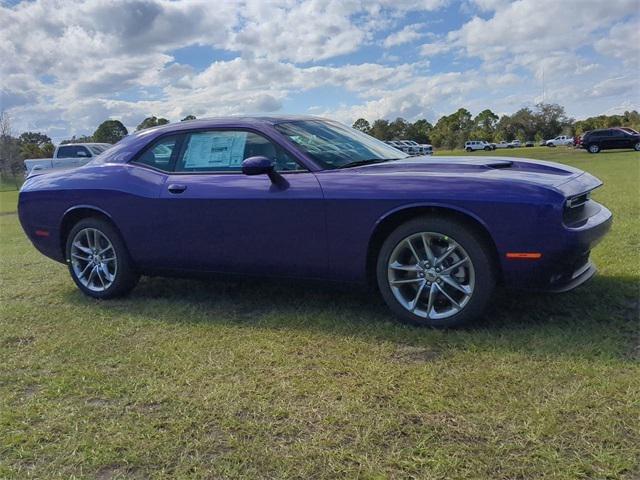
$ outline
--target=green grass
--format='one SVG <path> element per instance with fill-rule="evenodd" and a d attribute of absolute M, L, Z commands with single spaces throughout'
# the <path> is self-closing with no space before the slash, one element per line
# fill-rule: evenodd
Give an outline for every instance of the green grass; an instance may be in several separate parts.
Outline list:
<path fill-rule="evenodd" d="M 0 214 L 0 478 L 280 478 L 633 479 L 640 473 L 640 362 L 638 301 L 640 273 L 640 156 L 630 151 L 593 155 L 565 149 L 531 149 L 504 152 L 562 161 L 590 171 L 607 183 L 595 196 L 615 213 L 614 229 L 593 253 L 601 272 L 592 282 L 564 296 L 499 291 L 485 318 L 468 329 L 444 332 L 395 325 L 380 300 L 364 292 L 283 282 L 144 279 L 129 298 L 107 302 L 93 301 L 79 294 L 64 267 L 39 255 L 25 238 L 14 214 Z M 15 195 L 1 193 L 2 211 L 15 207 Z"/>

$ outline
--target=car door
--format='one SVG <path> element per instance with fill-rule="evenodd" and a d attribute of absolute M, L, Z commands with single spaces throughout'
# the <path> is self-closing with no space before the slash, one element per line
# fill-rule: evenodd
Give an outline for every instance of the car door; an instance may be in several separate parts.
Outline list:
<path fill-rule="evenodd" d="M 631 136 L 622 130 L 618 129 L 612 129 L 613 134 L 612 139 L 613 148 L 620 149 L 629 148 L 633 146 L 633 144 L 631 141 Z"/>
<path fill-rule="evenodd" d="M 611 130 L 603 130 L 598 133 L 598 143 L 602 149 L 609 149 L 614 148 L 615 141 Z"/>
<path fill-rule="evenodd" d="M 293 155 L 262 134 L 242 129 L 213 129 L 185 134 L 182 138 L 173 173 L 168 175 L 160 195 L 161 214 L 160 225 L 166 267 L 177 269 L 280 276 L 321 277 L 326 273 L 327 265 L 326 229 L 322 190 L 315 175 L 303 167 Z M 266 156 L 275 162 L 276 176 L 261 175 L 249 176 L 241 173 L 242 160 L 253 156 Z"/>

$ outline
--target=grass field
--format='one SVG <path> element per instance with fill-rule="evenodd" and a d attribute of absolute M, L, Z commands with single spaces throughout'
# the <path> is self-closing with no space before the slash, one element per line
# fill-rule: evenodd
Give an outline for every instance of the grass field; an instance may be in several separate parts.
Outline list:
<path fill-rule="evenodd" d="M 15 213 L 16 193 L 0 193 L 0 478 L 96 478 L 230 478 L 637 479 L 640 472 L 640 358 L 638 301 L 640 276 L 640 153 L 616 152 L 592 155 L 567 149 L 525 148 L 501 153 L 561 161 L 589 171 L 607 183 L 595 196 L 615 213 L 614 229 L 592 254 L 601 273 L 586 286 L 562 296 L 499 291 L 484 319 L 467 329 L 443 332 L 396 325 L 379 299 L 367 293 L 281 282 L 144 279 L 129 298 L 107 302 L 93 301 L 78 293 L 64 267 L 39 255 L 21 232 Z"/>

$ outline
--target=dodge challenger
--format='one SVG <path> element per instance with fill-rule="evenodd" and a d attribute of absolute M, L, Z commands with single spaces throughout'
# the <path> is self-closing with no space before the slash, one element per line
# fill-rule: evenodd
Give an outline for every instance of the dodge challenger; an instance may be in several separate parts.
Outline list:
<path fill-rule="evenodd" d="M 224 118 L 188 121 L 144 130 L 125 138 L 81 168 L 29 177 L 19 195 L 19 217 L 26 235 L 42 254 L 67 265 L 72 279 L 83 293 L 102 300 L 128 294 L 142 275 L 233 274 L 316 279 L 374 286 L 398 319 L 419 326 L 454 327 L 480 316 L 497 286 L 560 292 L 576 288 L 596 273 L 589 253 L 609 229 L 613 215 L 591 198 L 591 192 L 602 184 L 596 177 L 575 168 L 550 162 L 496 157 L 412 157 L 369 136 L 332 120 L 301 116 Z"/>

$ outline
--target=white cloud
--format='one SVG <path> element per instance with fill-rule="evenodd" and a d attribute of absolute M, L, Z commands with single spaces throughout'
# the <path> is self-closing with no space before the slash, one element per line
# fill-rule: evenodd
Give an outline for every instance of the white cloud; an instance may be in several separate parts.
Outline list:
<path fill-rule="evenodd" d="M 358 117 L 433 117 L 463 107 L 504 111 L 540 100 L 542 67 L 545 72 L 545 99 L 565 103 L 571 114 L 594 113 L 638 101 L 637 79 L 640 53 L 637 1 L 556 0 L 467 0 L 477 14 L 458 29 L 439 35 L 428 32 L 428 24 L 439 21 L 436 11 L 451 3 L 447 0 L 197 0 L 80 0 L 76 1 L 34 0 L 11 7 L 0 2 L 0 108 L 10 109 L 16 128 L 42 129 L 59 138 L 73 134 L 90 133 L 106 117 L 119 118 L 128 126 L 135 126 L 145 115 L 162 115 L 175 121 L 190 113 L 198 116 L 281 111 L 293 99 L 325 87 L 340 89 L 350 100 L 334 109 L 313 100 L 316 110 L 348 121 Z M 199 68 L 175 62 L 173 51 L 188 46 L 202 46 L 225 52 L 221 60 Z M 426 42 L 418 48 L 387 49 L 421 40 Z M 431 67 L 425 57 L 440 55 Z"/>
<path fill-rule="evenodd" d="M 592 34 L 606 25 L 637 11 L 637 0 L 617 0 L 613 2 L 603 2 L 599 0 L 569 0 L 561 2 L 554 0 L 518 0 L 495 12 L 493 17 L 486 19 L 475 17 L 461 28 L 448 34 L 447 41 L 453 45 L 464 50 L 467 55 L 494 61 L 509 55 L 534 54 L 541 58 L 552 52 L 563 51 L 571 51 L 592 42 Z"/>
<path fill-rule="evenodd" d="M 618 58 L 624 61 L 635 65 L 636 69 L 640 64 L 640 22 L 637 18 L 629 21 L 617 23 L 610 29 L 607 37 L 602 38 L 595 42 L 595 48 L 600 54 L 611 57 Z"/>
<path fill-rule="evenodd" d="M 420 53 L 424 56 L 433 56 L 448 52 L 452 49 L 451 45 L 445 42 L 434 42 L 432 43 L 427 43 L 422 45 L 420 49 Z"/>
<path fill-rule="evenodd" d="M 628 95 L 628 98 L 637 102 L 640 102 L 640 90 L 637 77 L 621 76 L 622 77 L 610 78 L 596 84 L 589 92 L 589 97 L 603 97 L 624 95 Z"/>
<path fill-rule="evenodd" d="M 403 29 L 393 33 L 384 40 L 383 45 L 385 48 L 389 48 L 412 42 L 424 37 L 425 33 L 418 31 L 425 25 L 419 24 L 414 24 L 410 25 L 406 25 Z"/>

